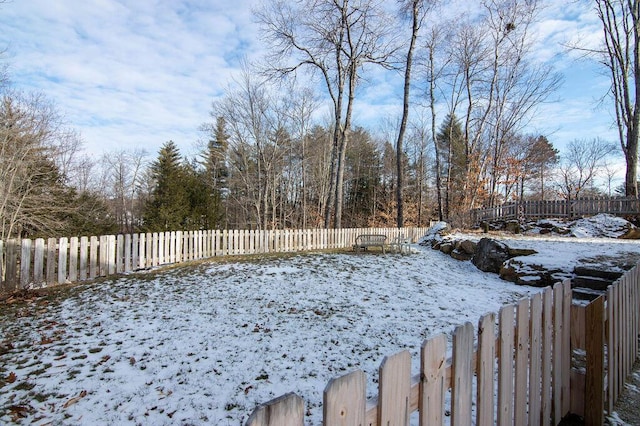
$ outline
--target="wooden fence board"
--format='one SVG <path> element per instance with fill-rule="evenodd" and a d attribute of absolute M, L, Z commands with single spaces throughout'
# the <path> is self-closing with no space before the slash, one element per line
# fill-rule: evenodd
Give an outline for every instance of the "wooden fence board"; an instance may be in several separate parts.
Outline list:
<path fill-rule="evenodd" d="M 570 315 L 572 300 L 571 280 L 567 279 L 562 282 L 563 295 L 562 305 L 562 343 L 563 347 L 562 352 L 562 415 L 564 416 L 568 414 L 570 410 L 570 404 L 571 400 L 570 389 L 571 358 L 570 335 Z"/>
<path fill-rule="evenodd" d="M 363 424 L 365 420 L 366 400 L 366 376 L 364 372 L 358 370 L 338 378 L 330 380 L 325 388 L 323 395 L 323 417 L 325 426 L 340 426 L 359 425 Z"/>
<path fill-rule="evenodd" d="M 409 404 L 411 384 L 411 357 L 409 351 L 403 351 L 391 356 L 386 356 L 382 362 L 379 371 L 378 421 L 378 425 L 408 425 L 410 416 Z"/>
<path fill-rule="evenodd" d="M 80 252 L 79 257 L 80 255 L 79 264 L 79 279 L 82 281 L 86 280 L 88 275 L 89 247 L 89 237 L 80 237 Z"/>
<path fill-rule="evenodd" d="M 56 270 L 56 256 L 57 240 L 54 238 L 49 238 L 47 241 L 47 248 L 46 271 L 46 283 L 49 285 L 55 283 L 56 278 L 55 274 Z"/>
<path fill-rule="evenodd" d="M 603 424 L 604 418 L 603 414 L 604 409 L 604 311 L 604 297 L 600 296 L 586 306 L 586 322 L 587 326 L 586 349 L 585 422 L 586 426 Z"/>
<path fill-rule="evenodd" d="M 37 285 L 42 285 L 45 281 L 44 269 L 45 263 L 45 242 L 43 238 L 38 238 L 35 240 L 34 259 L 34 272 L 33 270 L 34 283 Z"/>
<path fill-rule="evenodd" d="M 472 391 L 473 369 L 473 325 L 467 321 L 464 325 L 456 327 L 453 336 L 452 377 L 451 392 L 451 398 L 452 402 L 451 415 L 451 424 L 455 426 L 470 425 L 472 420 Z"/>
<path fill-rule="evenodd" d="M 615 391 L 617 384 L 615 370 L 615 357 L 614 352 L 616 336 L 615 333 L 615 307 L 614 300 L 615 284 L 607 288 L 606 296 L 607 304 L 606 308 L 607 320 L 607 378 L 608 382 L 607 387 L 607 408 L 608 412 L 612 412 L 615 399 Z"/>
<path fill-rule="evenodd" d="M 494 426 L 494 385 L 495 381 L 494 374 L 494 366 L 496 353 L 495 348 L 496 339 L 494 327 L 495 325 L 495 314 L 491 313 L 481 317 L 478 324 L 478 336 L 477 365 L 476 369 L 477 375 L 477 397 L 476 402 L 477 408 L 476 425 L 481 426 L 489 425 Z"/>
<path fill-rule="evenodd" d="M 447 339 L 444 334 L 439 334 L 424 342 L 421 349 L 421 396 L 419 401 L 420 425 L 440 426 L 443 425 L 444 417 L 444 401 L 446 391 L 450 385 L 446 382 L 446 355 Z"/>
<path fill-rule="evenodd" d="M 78 255 L 79 241 L 78 237 L 71 237 L 69 244 L 69 263 L 68 278 L 69 282 L 74 282 L 78 281 Z"/>
<path fill-rule="evenodd" d="M 107 238 L 107 251 L 108 249 L 107 256 L 107 275 L 111 275 L 115 274 L 116 270 L 116 235 L 108 235 Z"/>
<path fill-rule="evenodd" d="M 108 273 L 109 255 L 109 251 L 108 246 L 109 240 L 108 235 L 103 235 L 105 236 L 100 236 L 99 241 L 99 263 L 98 276 L 106 276 Z"/>
<path fill-rule="evenodd" d="M 68 242 L 68 238 L 64 237 L 60 238 L 58 248 L 58 266 L 57 283 L 65 283 L 67 280 L 67 272 Z"/>
<path fill-rule="evenodd" d="M 553 417 L 553 424 L 558 424 L 563 417 L 562 408 L 562 336 L 562 325 L 563 317 L 562 313 L 563 301 L 563 288 L 560 283 L 556 283 L 553 287 L 553 342 L 552 365 L 553 376 L 552 379 Z"/>
<path fill-rule="evenodd" d="M 529 299 L 523 299 L 517 304 L 516 323 L 516 331 L 515 336 L 516 340 L 515 355 L 515 381 L 514 396 L 515 400 L 514 405 L 515 425 L 523 425 L 527 423 L 527 404 L 528 382 L 529 344 Z"/>
<path fill-rule="evenodd" d="M 542 332 L 542 407 L 541 411 L 542 419 L 541 426 L 550 426 L 552 420 L 551 416 L 552 408 L 552 394 L 551 390 L 552 370 L 553 315 L 552 314 L 553 310 L 552 289 L 548 287 L 543 290 L 543 304 L 542 313 L 543 317 Z"/>
<path fill-rule="evenodd" d="M 515 309 L 513 305 L 501 307 L 499 314 L 499 348 L 498 371 L 498 406 L 499 408 L 497 422 L 498 426 L 505 426 L 513 424 L 514 407 L 513 405 L 514 389 L 514 331 Z"/>
<path fill-rule="evenodd" d="M 92 236 L 90 239 L 90 252 L 89 279 L 93 279 L 98 276 L 98 237 Z"/>
<path fill-rule="evenodd" d="M 130 272 L 132 269 L 132 235 L 127 233 L 124 237 L 124 247 L 123 268 L 123 272 Z"/>
<path fill-rule="evenodd" d="M 541 420 L 540 412 L 542 405 L 541 397 L 542 393 L 541 381 L 542 367 L 542 294 L 537 292 L 531 300 L 530 309 L 530 349 L 529 372 L 529 398 L 528 396 L 529 422 L 530 425 L 539 425 Z"/>
<path fill-rule="evenodd" d="M 124 272 L 125 268 L 125 254 L 124 239 L 124 235 L 119 234 L 116 236 L 115 265 L 115 273 L 119 274 Z"/>
<path fill-rule="evenodd" d="M 31 253 L 32 243 L 31 239 L 23 239 L 21 243 L 20 273 L 20 288 L 27 288 L 29 284 L 30 280 Z"/>
<path fill-rule="evenodd" d="M 5 287 L 8 291 L 12 291 L 16 289 L 19 283 L 18 270 L 18 254 L 20 249 L 18 241 L 13 239 L 7 241 L 6 248 L 6 252 L 5 259 L 6 263 L 5 274 Z"/>
<path fill-rule="evenodd" d="M 246 426 L 302 426 L 304 423 L 304 402 L 301 397 L 293 393 L 289 393 L 277 398 L 258 407 L 252 413 L 247 421 Z"/>

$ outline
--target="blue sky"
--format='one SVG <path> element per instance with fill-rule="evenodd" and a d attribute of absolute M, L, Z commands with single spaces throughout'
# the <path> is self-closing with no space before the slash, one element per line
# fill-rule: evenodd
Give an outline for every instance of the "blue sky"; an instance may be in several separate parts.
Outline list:
<path fill-rule="evenodd" d="M 233 77 L 239 74 L 242 59 L 259 59 L 264 51 L 251 10 L 256 4 L 256 0 L 92 0 L 14 0 L 0 4 L 0 48 L 6 49 L 2 59 L 10 65 L 10 76 L 15 88 L 27 90 L 40 90 L 56 103 L 71 127 L 81 132 L 87 151 L 96 155 L 116 149 L 145 148 L 153 157 L 164 141 L 174 140 L 185 154 L 195 152 L 195 141 L 202 137 L 197 128 L 209 118 L 212 101 L 221 96 Z M 547 134 L 554 145 L 561 149 L 571 140 L 599 137 L 616 142 L 609 102 L 598 108 L 597 101 L 607 90 L 607 80 L 593 63 L 576 60 L 564 53 L 561 44 L 577 38 L 587 46 L 596 44 L 601 30 L 588 2 L 550 1 L 535 29 L 538 39 L 536 53 L 539 60 L 553 62 L 566 79 L 562 89 L 557 95 L 560 101 L 543 105 L 530 127 L 530 132 Z M 356 123 L 368 126 L 386 117 L 398 117 L 401 97 L 393 94 L 392 88 L 401 84 L 401 75 L 379 77 L 378 73 L 370 78 L 370 84 L 362 90 L 355 114 Z"/>

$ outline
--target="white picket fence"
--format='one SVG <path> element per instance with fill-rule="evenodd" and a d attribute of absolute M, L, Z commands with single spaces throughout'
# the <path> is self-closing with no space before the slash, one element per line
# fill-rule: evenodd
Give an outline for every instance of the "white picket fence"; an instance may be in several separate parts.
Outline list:
<path fill-rule="evenodd" d="M 411 356 L 406 350 L 384 358 L 379 370 L 377 399 L 367 400 L 365 372 L 358 370 L 330 381 L 325 388 L 323 398 L 323 425 L 408 425 L 412 413 L 418 411 L 419 425 L 437 426 L 445 424 L 445 412 L 449 412 L 451 425 L 555 425 L 570 411 L 571 391 L 570 384 L 571 354 L 569 331 L 571 303 L 570 281 L 568 280 L 517 304 L 503 307 L 498 315 L 491 313 L 480 318 L 476 335 L 473 325 L 469 322 L 456 328 L 453 335 L 453 347 L 448 358 L 446 335 L 440 334 L 423 342 L 420 358 L 420 373 L 411 378 Z M 305 402 L 297 394 L 289 393 L 257 407 L 247 421 L 247 426 L 304 425 Z M 445 403 L 450 392 L 450 404 Z M 477 334 L 477 347 L 473 342 Z"/>
<path fill-rule="evenodd" d="M 491 313 L 479 318 L 476 334 L 471 323 L 458 326 L 453 333 L 453 348 L 448 352 L 446 335 L 438 335 L 423 342 L 420 357 L 420 373 L 411 378 L 411 355 L 405 351 L 385 357 L 379 369 L 377 398 L 367 400 L 365 372 L 358 370 L 331 380 L 325 387 L 323 397 L 323 426 L 352 425 L 408 425 L 412 414 L 417 411 L 418 424 L 426 426 L 450 425 L 557 425 L 568 412 L 583 417 L 586 425 L 602 425 L 606 411 L 610 414 L 639 355 L 640 315 L 640 267 L 636 265 L 608 289 L 607 293 L 587 304 L 572 304 L 571 280 L 560 283 L 516 304 L 502 307 L 498 315 Z M 249 417 L 246 426 L 302 426 L 305 419 L 305 403 L 300 396 L 290 393 L 258 406 Z M 445 421 L 446 412 L 451 418 Z"/>
<path fill-rule="evenodd" d="M 262 231 L 244 230 L 173 231 L 169 232 L 63 238 L 9 240 L 5 242 L 0 241 L 0 290 L 9 291 L 23 288 L 44 287 L 60 283 L 68 283 L 86 280 L 169 264 L 185 262 L 219 256 L 243 255 L 335 249 L 344 249 L 352 246 L 359 234 L 379 234 L 387 236 L 387 242 L 391 243 L 396 238 L 402 236 L 414 242 L 428 231 L 428 227 L 408 227 L 404 228 L 359 228 L 337 229 L 273 230 Z"/>

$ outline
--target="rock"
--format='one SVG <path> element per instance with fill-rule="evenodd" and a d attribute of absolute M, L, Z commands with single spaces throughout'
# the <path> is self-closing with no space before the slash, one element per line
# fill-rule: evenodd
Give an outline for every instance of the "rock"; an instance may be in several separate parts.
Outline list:
<path fill-rule="evenodd" d="M 505 226 L 505 230 L 510 233 L 519 234 L 521 230 L 521 226 L 518 220 L 510 220 L 506 222 Z"/>
<path fill-rule="evenodd" d="M 466 261 L 470 260 L 473 256 L 473 253 L 467 253 L 466 251 L 458 249 L 454 249 L 450 254 L 451 257 L 457 260 L 462 261 Z"/>
<path fill-rule="evenodd" d="M 451 254 L 454 249 L 454 245 L 452 243 L 448 242 L 443 242 L 442 244 L 441 242 L 439 249 L 442 253 L 447 254 Z"/>
<path fill-rule="evenodd" d="M 623 275 L 623 272 L 619 270 L 611 270 L 603 269 L 603 266 L 596 266 L 592 267 L 586 266 L 576 266 L 574 269 L 574 273 L 577 276 L 598 278 L 614 282 Z"/>
<path fill-rule="evenodd" d="M 505 262 L 499 272 L 502 279 L 521 285 L 526 285 L 538 287 L 542 287 L 551 286 L 557 282 L 561 281 L 565 278 L 571 277 L 570 275 L 561 270 L 550 270 L 541 265 L 529 264 L 525 264 L 522 260 L 513 258 Z"/>
<path fill-rule="evenodd" d="M 539 253 L 535 250 L 531 249 L 524 249 L 514 248 L 508 247 L 508 250 L 510 258 L 521 256 L 527 256 L 535 254 Z"/>
<path fill-rule="evenodd" d="M 503 263 L 510 258 L 509 253 L 509 249 L 507 245 L 495 240 L 487 238 L 482 238 L 478 243 L 474 254 L 472 258 L 472 263 L 479 269 L 485 272 L 490 272 L 499 273 Z"/>
<path fill-rule="evenodd" d="M 619 237 L 621 239 L 640 239 L 640 229 L 636 227 L 630 227 L 624 234 Z"/>
<path fill-rule="evenodd" d="M 457 248 L 458 250 L 470 255 L 469 260 L 474 253 L 475 253 L 477 244 L 474 242 L 470 240 L 462 240 Z"/>

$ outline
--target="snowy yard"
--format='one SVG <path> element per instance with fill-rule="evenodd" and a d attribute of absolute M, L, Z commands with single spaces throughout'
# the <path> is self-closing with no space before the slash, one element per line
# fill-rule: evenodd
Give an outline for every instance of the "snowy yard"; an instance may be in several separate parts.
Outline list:
<path fill-rule="evenodd" d="M 496 275 L 480 272 L 469 262 L 459 262 L 428 248 L 414 246 L 416 253 L 407 256 L 367 254 L 311 254 L 184 266 L 155 274 L 126 276 L 93 284 L 74 287 L 31 302 L 2 306 L 0 317 L 0 423 L 11 422 L 41 424 L 203 424 L 242 425 L 256 405 L 292 390 L 304 398 L 308 408 L 307 424 L 320 424 L 322 392 L 328 380 L 359 368 L 367 373 L 369 397 L 376 393 L 377 370 L 383 357 L 407 348 L 413 355 L 413 374 L 417 373 L 419 348 L 424 338 L 442 332 L 450 335 L 455 326 L 469 320 L 475 325 L 481 315 L 540 290 L 502 282 Z M 578 251 L 576 239 L 566 249 L 554 244 L 555 257 Z M 637 244 L 623 244 L 617 250 L 640 252 Z"/>

